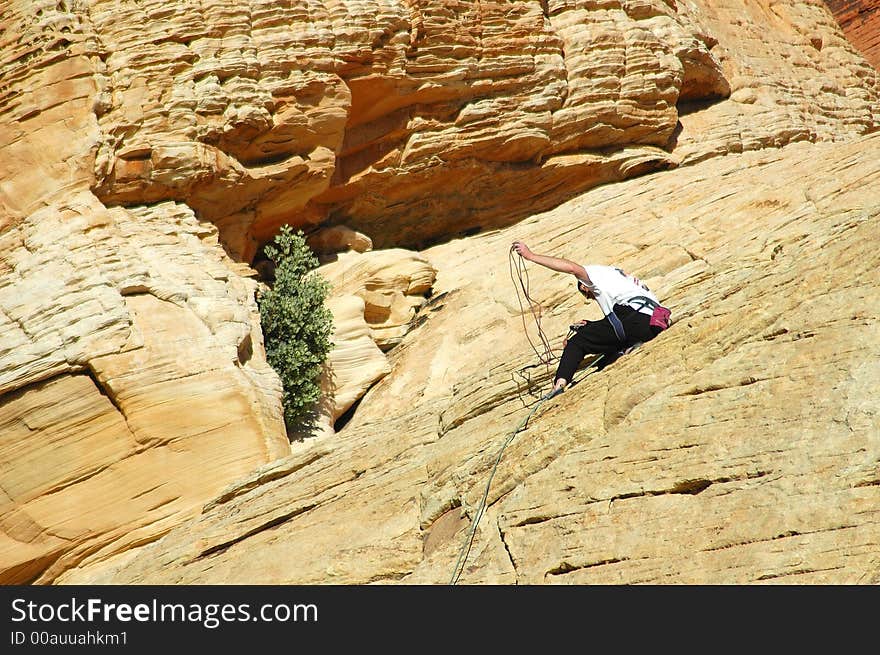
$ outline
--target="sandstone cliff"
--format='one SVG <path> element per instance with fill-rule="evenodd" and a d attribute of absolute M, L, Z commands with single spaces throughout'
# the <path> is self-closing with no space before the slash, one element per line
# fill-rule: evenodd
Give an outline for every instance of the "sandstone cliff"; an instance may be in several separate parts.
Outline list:
<path fill-rule="evenodd" d="M 676 323 L 667 333 L 541 408 L 504 454 L 461 582 L 877 582 L 880 431 L 875 402 L 878 384 L 877 232 L 880 95 L 877 73 L 845 38 L 828 9 L 819 2 L 453 2 L 203 2 L 201 15 L 189 2 L 39 2 L 12 1 L 0 9 L 4 35 L 0 116 L 0 488 L 3 492 L 0 568 L 5 582 L 447 582 L 504 437 L 519 423 L 553 370 L 535 363 L 506 259 L 514 237 L 559 256 L 618 264 L 639 273 L 670 304 Z M 266 364 L 256 312 L 254 256 L 282 222 L 312 231 L 332 284 L 337 347 L 326 378 L 325 434 L 290 447 L 282 429 L 278 379 Z M 530 280 L 554 346 L 581 312 L 567 281 L 535 269 Z"/>

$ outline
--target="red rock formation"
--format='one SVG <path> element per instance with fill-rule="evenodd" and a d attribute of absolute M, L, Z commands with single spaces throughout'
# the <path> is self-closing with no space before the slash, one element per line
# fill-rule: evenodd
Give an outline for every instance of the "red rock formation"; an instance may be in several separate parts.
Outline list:
<path fill-rule="evenodd" d="M 880 69 L 880 0 L 825 0 L 830 9 L 846 35 L 856 48 L 862 52 L 870 63 L 876 68 Z"/>

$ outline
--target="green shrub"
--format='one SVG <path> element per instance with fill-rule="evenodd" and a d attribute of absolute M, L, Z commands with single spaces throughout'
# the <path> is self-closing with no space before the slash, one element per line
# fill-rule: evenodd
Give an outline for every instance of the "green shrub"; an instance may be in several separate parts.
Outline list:
<path fill-rule="evenodd" d="M 332 346 L 329 339 L 332 329 L 332 314 L 324 305 L 329 289 L 328 282 L 312 271 L 318 267 L 319 262 L 305 241 L 302 230 L 294 234 L 290 226 L 284 225 L 274 240 L 274 245 L 267 245 L 264 249 L 267 258 L 273 262 L 275 279 L 273 285 L 257 297 L 268 362 L 278 374 L 283 386 L 283 407 L 288 433 L 305 434 L 313 430 L 317 418 L 316 405 L 321 396 L 320 381 L 321 369 Z"/>

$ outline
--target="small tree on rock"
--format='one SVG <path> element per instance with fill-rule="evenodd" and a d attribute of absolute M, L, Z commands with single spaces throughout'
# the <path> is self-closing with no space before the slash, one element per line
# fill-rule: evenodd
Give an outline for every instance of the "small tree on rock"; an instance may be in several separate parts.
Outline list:
<path fill-rule="evenodd" d="M 278 374 L 282 382 L 284 416 L 289 434 L 306 434 L 314 429 L 317 416 L 315 409 L 321 395 L 320 376 L 323 365 L 331 348 L 332 314 L 324 304 L 329 290 L 329 283 L 314 272 L 320 263 L 307 244 L 302 231 L 294 233 L 290 226 L 284 225 L 272 243 L 264 248 L 265 255 L 274 265 L 274 284 L 257 297 L 268 362 Z"/>

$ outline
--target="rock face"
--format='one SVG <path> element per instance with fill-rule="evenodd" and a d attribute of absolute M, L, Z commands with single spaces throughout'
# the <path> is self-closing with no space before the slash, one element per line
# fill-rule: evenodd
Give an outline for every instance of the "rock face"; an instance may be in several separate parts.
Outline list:
<path fill-rule="evenodd" d="M 448 583 L 502 444 L 548 388 L 552 367 L 517 373 L 537 360 L 528 347 L 506 262 L 510 241 L 521 237 L 538 252 L 610 262 L 640 273 L 674 312 L 672 328 L 600 372 L 582 371 L 569 391 L 541 406 L 503 453 L 460 583 L 880 583 L 880 416 L 874 401 L 880 388 L 880 308 L 877 277 L 880 200 L 880 134 L 847 143 L 802 144 L 726 157 L 596 190 L 508 230 L 430 249 L 423 254 L 440 270 L 435 287 L 442 294 L 422 327 L 406 336 L 394 357 L 394 370 L 369 392 L 349 424 L 331 439 L 316 439 L 227 489 L 195 519 L 115 567 L 68 571 L 59 582 L 168 583 Z M 547 305 L 542 323 L 557 353 L 568 323 L 596 312 L 576 297 L 569 279 L 537 268 L 531 271 L 531 295 Z"/>
<path fill-rule="evenodd" d="M 4 40 L 0 96 L 0 582 L 446 582 L 504 436 L 518 423 L 553 368 L 534 364 L 525 333 L 532 314 L 518 304 L 507 256 L 510 240 L 524 237 L 539 252 L 622 265 L 647 280 L 672 307 L 676 323 L 666 334 L 547 404 L 505 452 L 461 582 L 632 582 L 877 581 L 878 532 L 877 283 L 879 78 L 820 2 L 514 1 L 290 2 L 207 0 L 196 13 L 188 3 L 153 0 L 73 3 L 13 0 L 0 6 Z M 283 432 L 278 378 L 265 362 L 256 304 L 255 254 L 283 223 L 305 229 L 326 262 L 319 272 L 332 282 L 337 345 L 325 376 L 324 436 L 291 446 Z M 577 308 L 567 279 L 531 270 L 544 328 L 558 342 Z"/>
<path fill-rule="evenodd" d="M 876 0 L 825 0 L 827 4 L 849 40 L 861 51 L 869 62 L 876 68 L 880 69 L 880 3 Z"/>
<path fill-rule="evenodd" d="M 331 294 L 328 303 L 334 318 L 334 333 L 330 336 L 334 346 L 329 355 L 329 361 L 322 379 L 324 427 L 323 433 L 333 433 L 332 427 L 364 394 L 372 385 L 391 371 L 391 365 L 383 353 L 398 344 L 412 327 L 417 312 L 426 302 L 425 294 L 432 288 L 436 272 L 427 260 L 403 248 L 359 254 L 353 251 L 338 257 L 336 261 L 321 267 L 320 274 L 331 284 Z"/>
<path fill-rule="evenodd" d="M 6 77 L 24 80 L 7 114 L 13 120 L 48 122 L 52 110 L 74 95 L 89 132 L 74 141 L 89 151 L 76 165 L 100 200 L 108 205 L 181 201 L 220 227 L 221 238 L 234 257 L 249 260 L 280 225 L 344 224 L 369 236 L 377 247 L 419 245 L 460 232 L 510 223 L 598 184 L 679 163 L 668 146 L 679 137 L 700 144 L 699 151 L 717 153 L 862 132 L 874 123 L 876 110 L 863 88 L 876 82 L 821 3 L 765 3 L 565 2 L 473 2 L 442 0 L 325 3 L 211 0 L 197 17 L 184 2 L 98 0 L 73 10 L 46 1 L 33 17 L 31 2 L 12 1 L 2 18 L 19 39 L 11 44 Z M 734 101 L 711 113 L 709 122 L 679 121 L 681 115 L 730 95 Z M 528 169 L 535 183 L 522 186 L 521 174 Z"/>
<path fill-rule="evenodd" d="M 261 337 L 254 299 L 255 281 L 241 275 L 247 268 L 233 263 L 218 246 L 216 227 L 196 220 L 189 207 L 168 202 L 150 207 L 105 209 L 88 191 L 36 211 L 0 236 L 0 308 L 3 350 L 0 354 L 0 438 L 4 538 L 0 544 L 0 561 L 6 582 L 21 582 L 66 570 L 88 557 L 103 558 L 157 538 L 187 517 L 234 478 L 289 452 L 281 418 L 279 379 L 258 354 Z"/>

